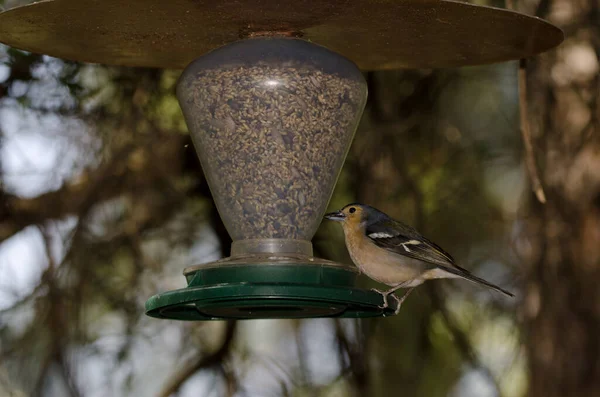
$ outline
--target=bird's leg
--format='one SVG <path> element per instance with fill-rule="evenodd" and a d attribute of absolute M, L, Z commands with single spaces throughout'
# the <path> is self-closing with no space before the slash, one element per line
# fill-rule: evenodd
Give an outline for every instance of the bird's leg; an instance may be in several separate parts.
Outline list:
<path fill-rule="evenodd" d="M 384 303 L 380 308 L 383 309 L 387 308 L 389 305 L 387 299 L 390 294 L 392 294 L 403 286 L 409 282 L 404 282 L 399 284 L 398 284 L 392 288 L 386 291 L 381 291 L 377 289 L 374 288 L 370 290 L 377 292 L 382 295 Z M 398 299 L 395 295 L 393 296 L 397 299 Z"/>
<path fill-rule="evenodd" d="M 412 288 L 408 289 L 406 293 L 401 297 L 403 298 L 398 298 L 395 294 L 393 295 L 397 302 L 397 307 L 395 311 L 396 316 L 399 313 L 401 306 L 404 301 L 408 296 L 415 288 L 415 287 Z"/>

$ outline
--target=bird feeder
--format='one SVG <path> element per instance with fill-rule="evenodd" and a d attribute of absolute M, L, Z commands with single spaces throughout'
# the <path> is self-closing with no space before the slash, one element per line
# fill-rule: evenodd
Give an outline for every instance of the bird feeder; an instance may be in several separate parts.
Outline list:
<path fill-rule="evenodd" d="M 545 21 L 511 11 L 444 0 L 291 0 L 224 0 L 216 1 L 174 0 L 50 0 L 8 10 L 0 14 L 0 42 L 24 50 L 76 61 L 130 66 L 185 69 L 176 85 L 179 102 L 218 210 L 233 241 L 229 258 L 184 269 L 188 287 L 152 296 L 146 303 L 147 314 L 154 317 L 187 320 L 328 317 L 373 317 L 393 314 L 395 307 L 383 308 L 381 295 L 355 287 L 357 272 L 354 267 L 314 257 L 311 242 L 324 214 L 366 102 L 367 87 L 360 71 L 402 68 L 436 68 L 486 64 L 530 57 L 558 45 L 564 39 L 561 30 Z"/>

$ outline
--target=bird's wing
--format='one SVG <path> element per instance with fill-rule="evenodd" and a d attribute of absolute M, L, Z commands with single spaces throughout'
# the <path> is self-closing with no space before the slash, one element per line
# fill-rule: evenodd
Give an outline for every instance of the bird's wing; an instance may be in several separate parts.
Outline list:
<path fill-rule="evenodd" d="M 433 264 L 442 267 L 454 268 L 466 272 L 466 270 L 456 265 L 452 256 L 436 244 L 428 240 L 414 229 L 407 225 L 401 224 L 401 226 L 395 221 L 383 221 L 367 227 L 366 233 L 369 239 L 379 247 L 398 254 Z"/>
<path fill-rule="evenodd" d="M 515 296 L 510 292 L 505 290 L 491 283 L 472 274 L 467 270 L 457 265 L 452 257 L 440 247 L 419 234 L 416 230 L 408 226 L 392 220 L 389 220 L 376 223 L 367 227 L 366 233 L 369 239 L 375 244 L 381 248 L 398 254 L 430 263 L 448 272 L 462 277 L 468 280 L 488 286 L 509 296 Z"/>

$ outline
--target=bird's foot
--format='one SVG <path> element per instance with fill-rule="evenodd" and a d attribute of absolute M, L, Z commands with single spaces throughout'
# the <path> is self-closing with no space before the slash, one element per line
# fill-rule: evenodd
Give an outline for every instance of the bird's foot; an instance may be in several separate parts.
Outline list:
<path fill-rule="evenodd" d="M 377 306 L 381 309 L 384 309 L 388 307 L 389 305 L 387 299 L 388 295 L 383 291 L 373 288 L 370 290 L 379 293 L 383 298 L 383 302 L 384 302 L 383 306 Z"/>
<path fill-rule="evenodd" d="M 393 295 L 393 296 L 397 303 L 397 306 L 394 313 L 396 315 L 398 314 L 401 308 L 402 304 L 405 300 L 410 294 L 413 290 L 415 288 L 411 288 L 400 298 L 394 294 Z"/>
<path fill-rule="evenodd" d="M 393 296 L 397 303 L 394 313 L 396 316 L 400 311 L 402 304 L 405 298 L 405 296 L 404 296 L 401 298 L 400 299 L 397 295 L 393 294 Z"/>

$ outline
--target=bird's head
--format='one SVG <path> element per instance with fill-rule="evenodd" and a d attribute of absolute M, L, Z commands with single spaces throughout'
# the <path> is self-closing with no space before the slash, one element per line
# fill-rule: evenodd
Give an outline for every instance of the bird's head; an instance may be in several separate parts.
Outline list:
<path fill-rule="evenodd" d="M 372 212 L 376 210 L 366 205 L 357 203 L 353 203 L 347 205 L 340 210 L 336 212 L 332 212 L 325 215 L 325 219 L 326 219 L 342 223 L 343 226 L 353 226 L 362 225 L 366 224 L 373 213 Z"/>

